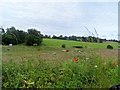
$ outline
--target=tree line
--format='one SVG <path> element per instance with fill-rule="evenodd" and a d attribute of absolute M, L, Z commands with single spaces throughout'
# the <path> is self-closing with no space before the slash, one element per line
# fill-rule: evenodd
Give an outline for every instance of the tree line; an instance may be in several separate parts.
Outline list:
<path fill-rule="evenodd" d="M 116 40 L 112 40 L 102 39 L 98 37 L 88 36 L 89 37 L 79 36 L 73 36 L 75 35 L 69 36 L 65 36 L 61 35 L 59 36 L 53 35 L 52 37 L 49 35 L 45 35 L 41 34 L 41 32 L 36 29 L 34 29 L 32 28 L 27 30 L 27 32 L 26 32 L 22 30 L 17 29 L 13 26 L 11 27 L 6 29 L 6 33 L 5 31 L 2 27 L 1 29 L 2 41 L 3 46 L 4 45 L 14 44 L 13 45 L 21 44 L 25 43 L 24 44 L 29 46 L 33 46 L 34 44 L 39 45 L 42 43 L 42 39 L 44 38 L 48 38 L 51 39 L 49 38 L 56 39 L 67 40 L 71 40 L 85 42 L 89 42 L 100 43 L 108 41 L 119 42 Z"/>
<path fill-rule="evenodd" d="M 108 41 L 117 42 L 118 42 L 118 40 L 112 39 L 109 40 L 100 38 L 99 37 L 87 36 L 89 37 L 79 36 L 73 36 L 75 35 L 69 36 L 65 36 L 61 35 L 59 36 L 53 35 L 52 37 L 49 35 L 44 35 L 43 38 L 50 38 L 55 39 L 68 40 L 78 41 L 85 42 L 89 42 L 100 43 Z"/>
<path fill-rule="evenodd" d="M 42 41 L 42 35 L 40 31 L 36 31 L 38 30 L 32 28 L 27 30 L 27 32 L 26 32 L 22 30 L 16 29 L 16 28 L 12 26 L 12 27 L 6 29 L 6 33 L 3 28 L 1 33 L 2 35 L 2 44 L 5 45 L 13 44 L 14 45 L 26 43 L 24 44 L 28 46 L 33 46 L 33 44 L 35 44 L 40 45 Z"/>

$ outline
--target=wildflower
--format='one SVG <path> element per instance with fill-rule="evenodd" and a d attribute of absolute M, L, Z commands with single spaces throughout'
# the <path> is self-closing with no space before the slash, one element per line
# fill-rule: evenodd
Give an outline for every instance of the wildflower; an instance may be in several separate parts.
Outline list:
<path fill-rule="evenodd" d="M 69 50 L 61 50 L 64 52 L 69 52 Z"/>
<path fill-rule="evenodd" d="M 77 51 L 80 53 L 82 51 Z"/>
<path fill-rule="evenodd" d="M 22 83 L 27 85 L 27 81 L 25 80 L 20 81 L 22 82 Z"/>
<path fill-rule="evenodd" d="M 66 50 L 66 52 L 69 52 L 69 50 Z"/>
<path fill-rule="evenodd" d="M 87 61 L 89 58 L 86 58 Z"/>
<path fill-rule="evenodd" d="M 96 68 L 97 68 L 97 65 L 93 66 Z"/>
<path fill-rule="evenodd" d="M 78 63 L 78 58 L 74 57 L 74 62 Z"/>

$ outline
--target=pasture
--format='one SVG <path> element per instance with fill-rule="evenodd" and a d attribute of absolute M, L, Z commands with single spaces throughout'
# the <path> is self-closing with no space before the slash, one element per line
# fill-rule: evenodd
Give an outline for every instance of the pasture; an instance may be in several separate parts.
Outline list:
<path fill-rule="evenodd" d="M 66 40 L 48 39 L 43 39 L 42 45 L 40 46 L 34 46 L 16 45 L 11 47 L 7 46 L 2 46 L 2 80 L 3 82 L 2 87 L 5 88 L 108 88 L 120 82 L 118 73 L 119 68 L 118 63 L 118 44 L 113 42 L 96 43 L 82 42 Z M 112 45 L 114 49 L 106 49 L 107 45 Z M 76 46 L 74 45 L 83 46 L 83 48 L 74 48 L 71 46 Z M 62 44 L 66 44 L 66 48 L 62 48 L 61 46 Z"/>

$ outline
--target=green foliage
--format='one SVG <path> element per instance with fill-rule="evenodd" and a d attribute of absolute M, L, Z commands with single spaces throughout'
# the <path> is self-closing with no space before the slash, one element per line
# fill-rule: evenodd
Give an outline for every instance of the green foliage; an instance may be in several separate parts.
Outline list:
<path fill-rule="evenodd" d="M 118 67 L 112 68 L 111 70 L 111 67 L 108 62 L 106 66 L 102 65 L 102 62 L 99 61 L 100 58 L 97 58 L 97 60 L 95 56 L 94 57 L 88 60 L 79 59 L 78 63 L 77 63 L 72 60 L 62 63 L 61 65 L 55 66 L 49 63 L 41 61 L 36 60 L 32 60 L 24 61 L 19 64 L 14 63 L 11 59 L 7 64 L 3 64 L 2 70 L 3 78 L 3 85 L 2 83 L 3 88 L 107 88 L 114 84 L 117 84 L 118 82 Z"/>
<path fill-rule="evenodd" d="M 42 36 L 39 30 L 38 32 L 36 29 L 28 29 L 28 34 L 25 39 L 25 41 L 26 45 L 30 46 L 34 46 L 32 45 L 35 44 L 40 45 L 42 41 Z"/>
<path fill-rule="evenodd" d="M 62 48 L 66 48 L 66 45 L 64 44 L 61 45 Z"/>
<path fill-rule="evenodd" d="M 109 45 L 107 45 L 107 49 L 113 49 L 113 46 Z"/>
<path fill-rule="evenodd" d="M 33 46 L 33 44 L 37 43 L 35 44 L 40 45 L 42 41 L 42 38 L 36 36 L 31 34 L 28 34 L 25 39 L 25 42 L 27 46 Z"/>
<path fill-rule="evenodd" d="M 16 30 L 16 28 L 12 26 L 12 27 L 6 29 L 7 31 L 5 34 L 7 34 L 12 35 L 15 40 L 16 38 L 16 44 L 20 44 L 25 42 L 25 40 L 26 32 L 25 32 L 21 30 Z M 5 41 L 11 37 L 7 36 L 5 39 L 4 37 L 4 33 L 3 35 L 4 40 L 3 38 L 3 43 L 6 45 L 9 45 L 5 43 L 4 42 L 7 42 Z M 12 44 L 13 44 L 13 43 L 12 42 Z"/>
<path fill-rule="evenodd" d="M 5 34 L 3 34 L 2 37 L 2 42 L 6 45 L 12 44 L 15 45 L 17 44 L 17 40 L 14 36 L 14 35 L 7 33 Z"/>
<path fill-rule="evenodd" d="M 20 44 L 25 43 L 26 40 L 26 45 L 32 46 L 34 43 L 37 43 L 39 46 L 42 41 L 42 36 L 39 30 L 38 32 L 36 29 L 28 29 L 28 33 L 21 30 L 16 30 L 16 28 L 12 26 L 12 27 L 5 29 L 8 31 L 2 35 L 3 40 L 1 41 L 6 45 L 7 45 L 11 43 L 12 44 Z"/>
<path fill-rule="evenodd" d="M 36 30 L 37 29 L 28 29 L 28 34 L 31 34 L 36 36 L 41 37 L 41 32 Z"/>
<path fill-rule="evenodd" d="M 118 74 L 119 66 L 112 62 L 118 57 L 108 59 L 104 58 L 103 58 L 99 55 L 98 54 L 98 50 L 106 50 L 108 49 L 104 49 L 108 43 L 95 44 L 93 43 L 86 43 L 71 41 L 58 40 L 50 39 L 43 39 L 43 44 L 46 44 L 46 46 L 38 47 L 30 47 L 22 45 L 14 46 L 12 47 L 10 51 L 7 51 L 7 46 L 3 46 L 2 51 L 3 49 L 3 57 L 2 74 L 3 78 L 1 79 L 3 80 L 2 85 L 3 88 L 82 88 L 107 88 L 111 87 L 111 86 L 119 83 L 120 81 Z M 90 46 L 89 47 L 91 48 L 84 49 L 86 48 L 80 49 L 76 49 L 70 48 L 74 45 Z M 69 53 L 65 52 L 62 52 L 62 48 L 59 47 L 64 43 L 67 45 L 67 49 L 69 47 Z M 78 58 L 78 62 L 74 61 L 73 57 L 77 57 Z M 111 44 L 115 47 L 117 47 L 117 43 L 109 43 Z M 101 49 L 93 49 L 92 45 L 95 48 L 103 48 Z M 52 52 L 56 52 L 56 55 L 52 54 Z M 70 54 L 72 54 L 72 59 L 70 55 Z M 66 56 L 68 57 L 66 59 L 65 55 Z M 107 50 L 110 51 L 112 50 Z M 59 58 L 57 57 L 60 56 Z M 46 57 L 46 62 L 45 60 Z"/>
<path fill-rule="evenodd" d="M 60 45 L 64 43 L 68 48 L 71 48 L 73 46 L 84 46 L 82 47 L 87 46 L 87 48 L 102 48 L 106 49 L 106 47 L 109 43 L 110 44 L 115 48 L 118 48 L 118 43 L 114 42 L 110 42 L 98 43 L 82 42 L 76 41 L 65 40 L 51 39 L 43 39 L 43 44 L 44 44 L 48 47 L 60 48 L 58 47 L 62 46 Z"/>

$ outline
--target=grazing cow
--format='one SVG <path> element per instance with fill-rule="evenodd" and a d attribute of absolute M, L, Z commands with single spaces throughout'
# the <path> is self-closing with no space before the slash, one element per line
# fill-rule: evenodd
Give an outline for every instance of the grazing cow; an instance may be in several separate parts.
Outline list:
<path fill-rule="evenodd" d="M 83 48 L 83 46 L 73 46 L 73 48 Z"/>

